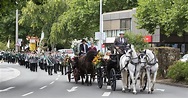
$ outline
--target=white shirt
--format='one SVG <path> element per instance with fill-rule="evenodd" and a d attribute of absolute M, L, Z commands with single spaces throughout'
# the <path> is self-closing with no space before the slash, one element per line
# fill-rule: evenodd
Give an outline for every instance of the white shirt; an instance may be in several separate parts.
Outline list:
<path fill-rule="evenodd" d="M 84 53 L 86 53 L 86 46 L 87 45 L 83 44 L 84 49 Z"/>
<path fill-rule="evenodd" d="M 123 43 L 124 43 L 124 38 L 120 38 L 120 42 Z"/>

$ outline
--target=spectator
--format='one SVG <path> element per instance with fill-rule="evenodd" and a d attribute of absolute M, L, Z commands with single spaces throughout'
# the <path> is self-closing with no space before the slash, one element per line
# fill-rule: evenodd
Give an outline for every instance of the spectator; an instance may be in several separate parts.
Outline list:
<path fill-rule="evenodd" d="M 94 43 L 91 43 L 91 47 L 89 47 L 88 51 L 97 51 L 96 46 L 95 48 Z"/>

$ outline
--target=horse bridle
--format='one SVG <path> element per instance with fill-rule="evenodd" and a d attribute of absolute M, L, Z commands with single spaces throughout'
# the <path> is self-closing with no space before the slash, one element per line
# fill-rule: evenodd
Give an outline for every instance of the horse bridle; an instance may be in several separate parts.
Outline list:
<path fill-rule="evenodd" d="M 131 55 L 129 56 L 125 56 L 128 57 L 129 57 L 130 61 L 129 59 L 129 63 L 134 64 L 132 65 L 136 65 L 139 64 L 132 61 L 133 60 L 138 58 L 139 57 L 133 58 L 132 58 L 132 54 L 133 50 L 131 50 L 130 53 Z"/>
<path fill-rule="evenodd" d="M 142 62 L 141 62 L 139 59 L 139 64 L 140 63 L 144 63 L 145 66 L 147 62 L 148 61 Z M 145 53 L 141 53 L 139 56 L 140 58 L 138 59 L 142 58 L 140 57 L 141 55 L 142 54 L 147 55 Z M 144 59 L 146 58 L 145 56 Z"/>
<path fill-rule="evenodd" d="M 156 57 L 153 52 L 152 53 L 154 56 L 154 58 L 152 58 L 149 62 L 147 58 L 148 58 L 150 57 L 146 54 L 145 53 L 146 57 L 146 62 L 142 62 L 147 64 L 150 65 L 156 65 L 154 64 L 158 63 L 156 59 Z M 154 60 L 154 63 L 150 63 L 153 61 Z"/>

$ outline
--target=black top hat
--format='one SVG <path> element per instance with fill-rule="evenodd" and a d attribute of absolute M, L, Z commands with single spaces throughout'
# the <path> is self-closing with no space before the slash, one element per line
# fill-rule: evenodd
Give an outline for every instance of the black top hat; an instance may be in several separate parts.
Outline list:
<path fill-rule="evenodd" d="M 85 38 L 84 40 L 83 38 L 81 42 L 86 42 Z"/>

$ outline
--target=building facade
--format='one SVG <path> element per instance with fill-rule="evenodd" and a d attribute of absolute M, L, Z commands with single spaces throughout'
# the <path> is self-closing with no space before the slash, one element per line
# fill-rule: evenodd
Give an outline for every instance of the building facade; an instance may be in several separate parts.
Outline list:
<path fill-rule="evenodd" d="M 121 32 L 126 32 L 128 31 L 134 33 L 140 33 L 144 36 L 151 36 L 152 40 L 153 41 L 149 42 L 157 46 L 171 46 L 179 48 L 182 50 L 186 50 L 181 52 L 187 52 L 187 45 L 185 44 L 188 44 L 188 35 L 186 35 L 186 34 L 181 37 L 179 37 L 176 35 L 172 35 L 169 37 L 168 37 L 164 35 L 160 34 L 160 29 L 161 28 L 157 27 L 153 35 L 149 34 L 145 29 L 138 29 L 137 26 L 136 19 L 134 15 L 136 12 L 136 8 L 134 8 L 130 10 L 117 11 L 115 12 L 104 13 L 103 16 L 103 30 L 105 33 L 106 40 L 105 38 L 104 43 L 106 45 L 113 43 L 116 37 L 120 35 L 118 34 Z"/>

